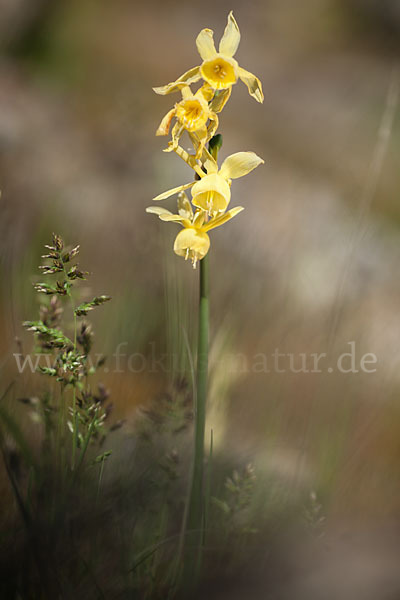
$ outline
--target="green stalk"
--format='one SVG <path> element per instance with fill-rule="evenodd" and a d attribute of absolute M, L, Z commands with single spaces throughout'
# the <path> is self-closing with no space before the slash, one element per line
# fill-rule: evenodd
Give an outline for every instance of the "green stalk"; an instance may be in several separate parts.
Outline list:
<path fill-rule="evenodd" d="M 190 531 L 197 529 L 201 529 L 203 508 L 203 479 L 204 445 L 207 389 L 208 369 L 208 340 L 209 318 L 209 257 L 207 254 L 200 262 L 200 285 L 198 339 L 197 368 L 197 380 L 195 414 L 195 429 L 193 475 L 192 487 L 189 502 L 188 529 Z"/>
<path fill-rule="evenodd" d="M 200 262 L 200 282 L 198 340 L 197 365 L 197 379 L 195 405 L 195 424 L 194 451 L 191 486 L 189 498 L 187 519 L 185 528 L 186 540 L 186 550 L 184 560 L 183 585 L 186 590 L 193 589 L 197 581 L 201 564 L 203 539 L 205 501 L 204 496 L 204 448 L 208 371 L 209 331 L 209 253 Z M 222 135 L 217 135 L 210 140 L 209 147 L 210 152 L 215 159 L 222 144 Z"/>
<path fill-rule="evenodd" d="M 183 584 L 186 589 L 193 588 L 196 583 L 201 556 L 203 533 L 204 501 L 203 486 L 204 456 L 204 445 L 208 371 L 208 340 L 209 318 L 209 265 L 208 254 L 200 262 L 200 290 L 199 313 L 198 349 L 197 360 L 197 379 L 195 409 L 194 453 L 192 471 L 192 477 L 186 525 L 186 549 L 184 563 Z"/>

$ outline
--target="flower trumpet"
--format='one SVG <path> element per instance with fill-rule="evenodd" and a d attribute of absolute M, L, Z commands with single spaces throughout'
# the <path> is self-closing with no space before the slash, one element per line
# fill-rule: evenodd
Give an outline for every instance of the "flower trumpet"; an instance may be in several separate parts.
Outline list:
<path fill-rule="evenodd" d="M 156 135 L 159 136 L 168 135 L 173 118 L 176 118 L 176 122 L 172 130 L 171 135 L 172 139 L 168 147 L 165 151 L 169 152 L 177 149 L 180 137 L 185 130 L 189 133 L 196 149 L 196 159 L 201 156 L 206 143 L 214 134 L 218 127 L 218 117 L 216 113 L 222 110 L 221 102 L 212 102 L 214 95 L 214 91 L 208 84 L 204 84 L 194 95 L 189 86 L 186 85 L 181 88 L 182 100 L 173 107 L 163 118 L 157 130 Z M 212 110 L 215 105 L 216 111 Z"/>

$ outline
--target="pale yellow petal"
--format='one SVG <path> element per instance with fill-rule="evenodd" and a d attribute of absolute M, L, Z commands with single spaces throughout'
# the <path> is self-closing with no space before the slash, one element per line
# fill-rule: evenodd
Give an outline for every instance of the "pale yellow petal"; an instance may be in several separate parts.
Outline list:
<path fill-rule="evenodd" d="M 218 165 L 214 158 L 210 155 L 209 154 L 209 158 L 205 161 L 204 168 L 206 169 L 207 173 L 207 174 L 211 174 L 219 172 L 218 171 Z"/>
<path fill-rule="evenodd" d="M 158 87 L 152 88 L 157 94 L 164 95 L 177 91 L 185 87 L 190 84 L 197 82 L 201 79 L 200 72 L 200 67 L 198 66 L 191 69 L 186 72 L 180 77 L 175 81 L 168 84 L 164 86 Z"/>
<path fill-rule="evenodd" d="M 256 99 L 259 103 L 263 103 L 264 99 L 264 95 L 263 94 L 261 81 L 253 74 L 240 67 L 239 66 L 238 72 L 239 78 L 244 82 L 248 89 L 250 95 Z"/>
<path fill-rule="evenodd" d="M 196 45 L 199 53 L 203 61 L 214 57 L 216 53 L 213 37 L 213 31 L 207 28 L 201 31 L 198 35 L 196 41 Z"/>
<path fill-rule="evenodd" d="M 195 97 L 201 96 L 206 102 L 210 102 L 213 98 L 215 93 L 214 89 L 207 83 L 204 83 L 202 87 L 201 86 L 197 92 L 196 91 Z"/>
<path fill-rule="evenodd" d="M 197 228 L 202 228 L 204 222 L 206 217 L 207 213 L 201 209 L 197 209 L 194 216 L 193 221 L 193 226 Z"/>
<path fill-rule="evenodd" d="M 159 215 L 159 217 L 162 221 L 171 222 L 177 222 L 181 224 L 186 228 L 191 226 L 191 222 L 187 219 L 184 218 L 179 215 L 163 213 Z"/>
<path fill-rule="evenodd" d="M 162 214 L 172 214 L 171 211 L 168 210 L 162 207 L 155 206 L 151 206 L 146 208 L 146 212 L 148 213 L 155 214 L 158 216 L 160 216 Z"/>
<path fill-rule="evenodd" d="M 209 124 L 207 128 L 207 135 L 208 139 L 211 139 L 215 134 L 218 128 L 219 122 L 218 116 L 214 113 L 210 113 L 210 120 Z"/>
<path fill-rule="evenodd" d="M 163 136 L 168 135 L 171 123 L 173 118 L 175 114 L 175 108 L 173 108 L 165 115 L 160 124 L 156 132 L 156 136 Z"/>
<path fill-rule="evenodd" d="M 186 85 L 181 88 L 181 90 L 182 98 L 185 99 L 189 98 L 193 96 L 193 94 L 189 86 L 187 85 Z"/>
<path fill-rule="evenodd" d="M 195 157 L 197 159 L 201 158 L 202 156 L 205 145 L 210 138 L 208 134 L 208 129 L 204 126 L 192 134 L 190 136 L 195 149 L 196 150 Z"/>
<path fill-rule="evenodd" d="M 211 111 L 217 113 L 221 112 L 231 95 L 232 91 L 232 87 L 221 90 L 217 90 L 214 97 L 210 103 L 209 107 Z"/>
<path fill-rule="evenodd" d="M 183 126 L 179 123 L 177 122 L 174 126 L 171 133 L 171 137 L 172 139 L 170 145 L 171 143 L 171 148 L 168 148 L 168 151 L 173 150 L 175 150 L 178 146 L 179 140 L 184 130 Z"/>
<path fill-rule="evenodd" d="M 249 173 L 260 164 L 265 162 L 253 152 L 238 152 L 227 157 L 223 163 L 219 172 L 222 177 L 233 179 L 241 177 Z"/>
<path fill-rule="evenodd" d="M 183 191 L 179 193 L 178 198 L 178 212 L 180 216 L 187 219 L 192 220 L 193 216 L 193 212 L 191 204 L 189 200 L 189 199 L 184 191 Z"/>
<path fill-rule="evenodd" d="M 239 28 L 231 10 L 228 16 L 228 22 L 223 35 L 220 42 L 219 47 L 219 52 L 230 57 L 234 56 L 237 50 L 240 40 L 240 33 Z"/>
<path fill-rule="evenodd" d="M 193 180 L 192 182 L 185 184 L 169 190 L 160 194 L 154 198 L 152 199 L 155 201 L 160 201 L 168 198 L 172 196 L 193 186 L 195 182 Z"/>
<path fill-rule="evenodd" d="M 214 228 L 218 227 L 222 225 L 228 221 L 241 212 L 245 208 L 240 206 L 234 208 L 223 214 L 212 219 L 202 227 L 202 230 L 206 232 Z"/>

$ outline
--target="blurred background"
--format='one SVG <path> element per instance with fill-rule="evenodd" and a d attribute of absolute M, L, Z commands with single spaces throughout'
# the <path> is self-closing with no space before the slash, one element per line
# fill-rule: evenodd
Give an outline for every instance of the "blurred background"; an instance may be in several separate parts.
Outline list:
<path fill-rule="evenodd" d="M 43 247 L 55 230 L 70 244 L 81 244 L 81 266 L 92 273 L 86 295 L 108 293 L 114 299 L 96 313 L 96 351 L 111 356 L 109 372 L 101 378 L 112 391 L 116 419 L 126 419 L 129 431 L 139 405 L 149 406 L 189 362 L 186 338 L 191 346 L 195 336 L 198 273 L 171 251 L 176 228 L 144 212 L 154 195 L 191 179 L 190 169 L 173 155 L 161 153 L 167 140 L 155 137 L 156 126 L 178 97 L 155 95 L 151 87 L 165 84 L 199 62 L 194 39 L 202 28 L 211 27 L 218 42 L 232 8 L 242 33 L 237 60 L 264 82 L 265 104 L 256 104 L 239 81 L 219 123 L 224 140 L 221 158 L 240 150 L 252 150 L 264 158 L 266 164 L 233 185 L 232 206 L 242 204 L 247 208 L 237 219 L 212 233 L 211 268 L 212 310 L 209 420 L 220 452 L 251 459 L 259 471 L 274 473 L 289 498 L 300 490 L 320 503 L 330 548 L 318 564 L 313 560 L 289 577 L 299 595 L 317 593 L 320 578 L 335 597 L 394 598 L 400 587 L 392 557 L 400 521 L 400 412 L 399 395 L 400 283 L 397 275 L 400 256 L 400 119 L 398 105 L 400 38 L 400 5 L 398 0 L 285 0 L 170 2 L 122 0 L 0 0 L 0 271 L 1 309 L 0 338 L 2 390 L 17 374 L 14 357 L 16 336 L 29 348 L 30 338 L 22 330 L 21 321 L 36 318 L 38 302 L 32 288 Z M 329 371 L 325 368 L 354 347 L 357 364 L 369 352 L 377 357 L 374 373 Z M 120 343 L 122 353 L 143 357 L 131 368 L 122 360 L 122 373 L 114 373 L 112 357 Z M 16 378 L 16 394 L 33 393 L 42 383 L 39 376 Z M 322 373 L 303 372 L 300 354 L 306 354 L 307 371 L 312 370 L 312 353 L 327 353 Z M 335 570 L 348 565 L 346 552 L 358 561 L 347 567 L 356 581 L 346 586 Z M 283 373 L 274 368 L 272 356 L 277 348 L 282 355 Z M 150 362 L 168 353 L 165 370 Z M 293 354 L 296 372 L 288 367 L 287 354 Z M 259 364 L 268 355 L 269 372 Z M 357 586 L 362 573 L 365 590 Z"/>

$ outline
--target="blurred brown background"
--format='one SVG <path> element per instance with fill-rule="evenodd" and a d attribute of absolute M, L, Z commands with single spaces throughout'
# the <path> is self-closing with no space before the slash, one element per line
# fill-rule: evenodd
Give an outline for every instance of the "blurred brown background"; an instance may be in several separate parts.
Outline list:
<path fill-rule="evenodd" d="M 400 46 L 400 12 L 397 0 L 289 0 L 197 2 L 135 2 L 131 0 L 0 0 L 0 187 L 2 191 L 0 227 L 2 389 L 16 375 L 14 336 L 22 337 L 29 350 L 30 338 L 22 332 L 20 321 L 36 317 L 37 300 L 32 289 L 42 246 L 56 230 L 71 244 L 82 244 L 81 265 L 93 273 L 86 293 L 109 293 L 114 299 L 96 314 L 96 351 L 112 355 L 119 343 L 126 342 L 123 353 L 163 354 L 182 350 L 183 326 L 190 340 L 194 334 L 197 273 L 172 253 L 174 224 L 162 224 L 144 211 L 154 195 L 191 179 L 189 168 L 172 155 L 161 153 L 166 141 L 154 136 L 158 123 L 177 97 L 156 97 L 151 86 L 165 84 L 199 62 L 194 39 L 203 26 L 214 29 L 217 42 L 224 29 L 228 11 L 233 9 L 243 37 L 237 55 L 240 64 L 257 74 L 264 84 L 265 105 L 255 103 L 240 82 L 220 119 L 224 142 L 222 157 L 240 150 L 253 150 L 265 159 L 265 165 L 234 184 L 232 205 L 245 204 L 245 213 L 212 235 L 212 373 L 209 415 L 218 443 L 230 452 L 248 453 L 260 468 L 273 469 L 288 485 L 289 493 L 298 487 L 317 491 L 327 515 L 373 521 L 400 516 L 399 299 L 400 184 L 399 165 L 400 128 L 396 92 Z M 237 365 L 238 356 L 251 366 L 257 353 L 327 353 L 332 360 L 349 349 L 348 343 L 355 340 L 357 360 L 368 351 L 379 358 L 376 373 L 255 373 Z M 136 405 L 149 403 L 167 385 L 171 375 L 145 368 L 141 373 L 103 374 L 113 393 L 117 416 L 133 417 Z M 41 386 L 37 376 L 17 378 L 17 393 L 25 394 Z"/>

